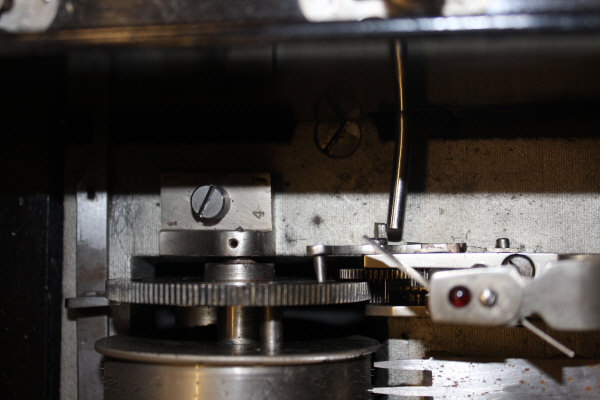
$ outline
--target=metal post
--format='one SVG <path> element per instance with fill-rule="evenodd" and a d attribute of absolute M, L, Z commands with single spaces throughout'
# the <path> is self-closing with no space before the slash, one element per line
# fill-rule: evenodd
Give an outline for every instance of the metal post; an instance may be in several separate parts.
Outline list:
<path fill-rule="evenodd" d="M 314 258 L 314 264 L 315 272 L 317 279 L 318 283 L 325 283 L 327 278 L 327 274 L 325 256 L 323 255 L 315 255 Z"/>
<path fill-rule="evenodd" d="M 326 261 L 325 257 L 328 252 L 328 247 L 322 244 L 316 244 L 318 245 L 308 246 L 307 249 L 307 254 L 313 257 L 314 267 L 317 280 L 320 283 L 325 283 L 327 279 L 327 272 Z"/>
<path fill-rule="evenodd" d="M 258 331 L 256 313 L 257 309 L 253 307 L 231 306 L 220 308 L 218 316 L 218 324 L 219 338 L 221 342 L 237 345 L 242 345 L 256 342 L 258 335 Z"/>
<path fill-rule="evenodd" d="M 260 329 L 261 342 L 264 349 L 267 353 L 276 353 L 281 347 L 281 343 L 283 339 L 282 326 L 282 313 L 280 307 L 265 307 L 263 313 L 263 318 Z"/>

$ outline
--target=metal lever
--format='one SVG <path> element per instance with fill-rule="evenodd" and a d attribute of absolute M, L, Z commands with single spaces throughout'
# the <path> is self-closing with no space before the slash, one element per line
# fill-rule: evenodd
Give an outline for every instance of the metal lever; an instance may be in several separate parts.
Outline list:
<path fill-rule="evenodd" d="M 497 326 L 515 325 L 519 323 L 572 358 L 574 353 L 531 324 L 526 318 L 533 315 L 538 315 L 553 329 L 573 331 L 579 331 L 600 329 L 600 296 L 595 295 L 597 288 L 600 284 L 600 266 L 598 261 L 563 260 L 547 264 L 534 279 L 525 279 L 518 274 L 514 268 L 504 267 L 481 268 L 466 270 L 437 272 L 430 280 L 429 309 L 432 320 L 436 322 Z"/>
<path fill-rule="evenodd" d="M 396 65 L 397 79 L 398 114 L 396 143 L 394 163 L 394 173 L 390 196 L 388 212 L 387 234 L 389 241 L 398 241 L 402 240 L 402 233 L 406 192 L 408 147 L 406 130 L 405 107 L 404 82 L 404 64 L 405 48 L 400 40 L 396 40 L 394 48 L 395 60 Z"/>

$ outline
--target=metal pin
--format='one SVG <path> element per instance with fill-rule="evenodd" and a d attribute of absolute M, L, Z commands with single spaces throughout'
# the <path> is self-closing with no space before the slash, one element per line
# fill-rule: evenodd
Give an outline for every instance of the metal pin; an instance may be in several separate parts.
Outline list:
<path fill-rule="evenodd" d="M 323 255 L 318 255 L 314 256 L 314 264 L 315 272 L 317 279 L 318 283 L 325 283 L 327 278 L 327 272 L 326 267 L 325 256 Z"/>
<path fill-rule="evenodd" d="M 546 342 L 560 351 L 566 355 L 570 358 L 572 358 L 575 356 L 575 352 L 559 342 L 548 334 L 540 329 L 525 318 L 522 318 L 520 322 L 527 329 Z"/>
<path fill-rule="evenodd" d="M 265 307 L 263 311 L 263 318 L 260 329 L 260 336 L 262 344 L 266 352 L 270 354 L 276 354 L 280 349 L 283 338 L 282 319 L 282 315 L 281 308 L 277 307 Z"/>
<path fill-rule="evenodd" d="M 507 238 L 497 238 L 496 241 L 496 248 L 498 248 L 505 249 L 510 248 L 510 240 Z"/>

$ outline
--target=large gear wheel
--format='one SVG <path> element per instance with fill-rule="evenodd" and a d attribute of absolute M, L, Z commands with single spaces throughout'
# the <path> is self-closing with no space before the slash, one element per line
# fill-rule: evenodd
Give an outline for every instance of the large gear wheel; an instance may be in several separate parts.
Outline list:
<path fill-rule="evenodd" d="M 114 279 L 107 281 L 106 295 L 109 300 L 124 303 L 163 305 L 191 307 L 202 306 L 300 306 L 338 304 L 368 301 L 371 297 L 367 282 L 332 282 L 320 283 L 312 281 L 289 281 L 251 282 L 240 285 L 223 282 L 204 282 L 181 279 L 174 280 L 158 279 L 135 280 L 123 279 Z"/>
<path fill-rule="evenodd" d="M 177 316 L 184 310 L 190 310 L 183 318 L 190 328 L 216 323 L 216 329 L 185 331 L 201 335 L 200 340 L 169 340 L 119 335 L 97 341 L 96 349 L 104 355 L 105 392 L 108 400 L 125 400 L 135 397 L 150 400 L 162 400 L 166 398 L 227 399 L 253 399 L 280 398 L 299 400 L 316 398 L 334 400 L 369 397 L 371 355 L 380 344 L 371 339 L 357 337 L 294 341 L 283 341 L 284 323 L 283 307 L 338 304 L 368 301 L 372 296 L 367 282 L 348 282 L 277 279 L 274 264 L 235 259 L 219 263 L 205 263 L 202 276 L 155 277 L 140 279 L 111 279 L 106 284 L 106 298 L 117 303 L 175 306 Z M 153 307 L 130 307 L 130 312 L 147 311 Z"/>

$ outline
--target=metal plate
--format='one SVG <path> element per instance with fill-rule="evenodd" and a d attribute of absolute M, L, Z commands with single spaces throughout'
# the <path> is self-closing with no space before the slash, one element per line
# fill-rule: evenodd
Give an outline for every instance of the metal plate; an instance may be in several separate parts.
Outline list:
<path fill-rule="evenodd" d="M 534 279 L 530 281 L 524 289 L 523 307 L 520 313 L 524 316 L 537 315 L 541 316 L 548 325 L 554 329 L 573 331 L 582 330 L 595 330 L 600 329 L 600 297 L 597 293 L 600 282 L 600 259 L 596 256 L 589 255 L 585 257 L 574 257 L 570 260 L 563 260 L 548 266 Z"/>
<path fill-rule="evenodd" d="M 371 391 L 380 394 L 403 396 L 433 397 L 437 399 L 557 399 L 598 398 L 600 392 L 597 386 L 597 378 L 600 374 L 600 365 L 597 360 L 555 360 L 545 359 L 527 360 L 523 359 L 489 360 L 455 360 L 430 359 L 428 360 L 400 360 L 375 363 L 375 367 L 393 370 L 416 371 L 431 371 L 432 382 L 431 386 L 377 387 Z"/>
<path fill-rule="evenodd" d="M 508 325 L 517 322 L 520 318 L 519 312 L 523 303 L 523 287 L 526 281 L 514 270 L 508 271 L 500 266 L 493 268 L 479 268 L 457 271 L 444 271 L 434 274 L 430 282 L 430 287 L 428 303 L 428 308 L 433 321 L 442 323 L 471 324 L 494 326 Z M 461 305 L 454 305 L 449 298 L 452 291 L 459 287 L 468 293 L 470 300 Z M 485 290 L 491 290 L 495 297 L 494 304 L 487 306 L 480 298 Z"/>
<path fill-rule="evenodd" d="M 379 343 L 372 339 L 360 336 L 356 336 L 317 341 L 290 342 L 284 343 L 280 351 L 275 354 L 269 353 L 257 346 L 234 346 L 210 342 L 188 342 L 138 338 L 127 336 L 118 335 L 98 340 L 95 346 L 97 351 L 106 356 L 124 360 L 165 364 L 237 365 L 289 365 L 312 364 L 347 360 L 371 354 L 379 348 Z"/>
<path fill-rule="evenodd" d="M 477 264 L 482 264 L 489 267 L 500 266 L 506 258 L 519 254 L 523 255 L 530 259 L 535 265 L 536 270 L 540 269 L 549 262 L 557 260 L 558 255 L 550 253 L 501 253 L 494 252 L 490 253 L 451 253 L 419 254 L 395 254 L 395 257 L 404 265 L 415 268 L 434 268 L 447 269 L 470 268 Z M 388 266 L 383 263 L 383 258 L 379 255 L 367 255 L 364 260 L 365 267 L 370 268 L 385 268 Z"/>
<path fill-rule="evenodd" d="M 466 243 L 403 243 L 399 244 L 382 246 L 386 249 L 393 253 L 457 253 L 464 252 L 466 248 Z M 307 254 L 310 255 L 324 254 L 330 256 L 345 256 L 368 255 L 373 255 L 378 254 L 370 244 L 364 245 L 326 245 L 318 244 L 311 246 L 307 246 Z"/>
<path fill-rule="evenodd" d="M 277 281 L 265 283 L 258 282 L 246 283 L 239 285 L 228 283 L 210 283 L 179 278 L 170 280 L 143 280 L 113 279 L 108 281 L 106 287 L 107 298 L 112 301 L 128 303 L 184 306 L 294 306 L 340 304 L 366 301 L 370 299 L 370 291 L 366 282 L 333 282 L 319 283 L 315 281 Z"/>

